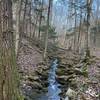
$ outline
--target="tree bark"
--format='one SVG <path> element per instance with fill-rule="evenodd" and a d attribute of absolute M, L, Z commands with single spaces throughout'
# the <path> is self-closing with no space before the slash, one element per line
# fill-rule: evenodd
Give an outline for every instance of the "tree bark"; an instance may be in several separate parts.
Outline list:
<path fill-rule="evenodd" d="M 87 0 L 87 27 L 86 40 L 86 56 L 90 56 L 90 51 L 89 44 L 90 40 L 89 42 L 90 29 L 89 30 L 90 26 L 90 18 L 91 10 L 92 0 Z"/>
<path fill-rule="evenodd" d="M 16 54 L 17 56 L 19 46 L 20 38 L 20 28 L 21 24 L 20 26 L 20 20 L 21 14 L 22 4 L 23 0 L 19 0 L 18 3 L 17 8 L 16 21 L 16 35 L 15 48 Z"/>
<path fill-rule="evenodd" d="M 28 0 L 25 0 L 25 4 L 23 17 L 22 28 L 22 33 L 20 34 L 24 34 L 25 31 L 23 30 L 27 29 L 25 27 L 26 23 L 24 22 L 26 22 L 26 18 L 27 6 Z"/>
<path fill-rule="evenodd" d="M 2 0 L 2 4 L 0 6 L 1 10 L 0 8 L 0 27 L 1 25 L 0 30 L 0 100 L 18 100 L 18 93 L 17 89 L 16 85 L 17 87 L 17 82 L 16 69 L 15 64 L 16 66 L 15 57 L 15 52 L 14 41 L 13 28 L 12 13 L 12 1 L 10 0 Z"/>
<path fill-rule="evenodd" d="M 42 0 L 41 6 L 40 13 L 39 25 L 39 29 L 38 38 L 40 38 L 41 34 L 41 30 L 40 29 L 42 21 L 42 17 L 43 7 L 44 0 Z"/>
<path fill-rule="evenodd" d="M 45 59 L 47 55 L 48 42 L 49 29 L 50 14 L 51 4 L 51 0 L 49 0 L 49 4 L 47 17 L 47 25 L 46 36 L 45 43 L 44 56 L 43 55 L 44 59 Z"/>

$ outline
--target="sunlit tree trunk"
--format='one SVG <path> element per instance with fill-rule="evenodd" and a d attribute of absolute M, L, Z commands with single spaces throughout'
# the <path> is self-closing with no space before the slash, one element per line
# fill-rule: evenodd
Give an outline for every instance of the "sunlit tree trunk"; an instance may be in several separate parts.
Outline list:
<path fill-rule="evenodd" d="M 16 42 L 15 46 L 16 56 L 18 51 L 20 39 L 20 20 L 21 14 L 22 4 L 23 0 L 19 0 L 18 3 L 17 7 L 16 20 L 16 40 L 15 44 Z"/>

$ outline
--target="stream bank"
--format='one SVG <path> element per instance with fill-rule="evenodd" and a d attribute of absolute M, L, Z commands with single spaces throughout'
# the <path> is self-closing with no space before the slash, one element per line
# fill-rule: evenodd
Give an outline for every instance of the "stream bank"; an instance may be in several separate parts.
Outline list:
<path fill-rule="evenodd" d="M 29 45 L 29 44 L 26 40 L 22 45 L 19 53 L 18 62 L 17 61 L 20 70 L 19 71 L 19 72 L 21 76 L 21 83 L 20 87 L 22 91 L 25 96 L 26 100 L 41 100 L 43 99 L 39 99 L 42 98 L 45 100 L 44 98 L 46 98 L 46 94 L 48 91 L 48 74 L 50 69 L 51 59 L 55 58 L 56 56 L 59 60 L 59 65 L 57 70 L 57 74 L 56 78 L 59 84 L 60 82 L 61 86 L 61 91 L 62 91 L 60 95 L 62 99 L 63 100 L 68 96 L 72 99 L 70 100 L 99 100 L 99 85 L 100 87 L 99 80 L 100 63 L 100 59 L 98 59 L 95 57 L 91 57 L 88 64 L 85 60 L 78 55 L 75 54 L 69 51 L 61 50 L 61 49 L 55 52 L 53 51 L 51 51 L 48 57 L 47 62 L 43 61 L 42 55 L 42 51 L 38 47 Z M 89 93 L 89 92 L 90 90 L 94 92 L 92 93 Z M 95 73 L 93 74 L 92 72 L 94 71 Z M 84 68 L 88 67 L 85 69 Z M 85 65 L 86 67 L 84 67 Z M 84 70 L 82 70 L 83 68 Z M 92 94 L 92 96 L 90 95 Z"/>

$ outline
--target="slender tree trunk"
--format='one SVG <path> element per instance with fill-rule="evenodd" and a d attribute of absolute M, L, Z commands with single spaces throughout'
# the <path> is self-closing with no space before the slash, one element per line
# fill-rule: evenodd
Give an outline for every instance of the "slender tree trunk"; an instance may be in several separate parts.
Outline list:
<path fill-rule="evenodd" d="M 77 37 L 76 39 L 77 35 L 76 32 L 76 28 L 77 22 L 76 24 L 77 19 L 76 8 L 75 9 L 75 19 L 74 32 L 75 32 L 74 35 L 75 33 L 74 38 L 74 50 L 76 53 L 76 41 Z"/>
<path fill-rule="evenodd" d="M 16 54 L 17 56 L 19 46 L 20 38 L 20 19 L 21 15 L 22 5 L 23 0 L 19 0 L 18 3 L 17 8 L 16 21 L 16 37 L 15 48 Z"/>
<path fill-rule="evenodd" d="M 24 34 L 25 31 L 23 31 L 27 28 L 25 28 L 26 22 L 25 24 L 26 20 L 26 16 L 27 8 L 28 0 L 25 0 L 25 4 L 23 17 L 22 28 L 22 33 L 20 34 Z"/>
<path fill-rule="evenodd" d="M 77 49 L 79 53 L 79 51 L 80 47 L 79 49 L 80 45 L 80 40 L 81 30 L 82 18 L 82 10 L 81 12 L 82 9 L 80 7 L 80 23 L 79 28 L 78 41 L 78 48 Z"/>
<path fill-rule="evenodd" d="M 89 48 L 90 50 L 89 45 L 89 37 L 90 33 L 89 35 L 90 31 L 89 29 L 90 27 L 90 18 L 91 10 L 92 0 L 87 0 L 87 28 L 86 41 L 86 56 L 90 56 L 90 52 Z"/>
<path fill-rule="evenodd" d="M 40 29 L 42 21 L 42 17 L 43 7 L 44 0 L 42 0 L 41 9 L 40 14 L 39 25 L 39 29 L 38 38 L 40 38 L 41 34 L 41 30 Z"/>
<path fill-rule="evenodd" d="M 30 31 L 30 38 L 32 34 L 32 21 L 31 23 L 32 19 L 31 17 L 33 16 L 31 16 L 32 8 L 32 0 L 30 2 L 30 8 L 29 15 L 29 19 Z"/>
<path fill-rule="evenodd" d="M 98 0 L 96 0 L 97 7 L 96 12 L 96 25 L 97 29 L 96 27 L 96 32 L 99 33 L 99 27 L 98 29 L 99 23 L 98 24 L 99 20 L 99 13 L 100 1 Z M 94 47 L 96 47 L 96 34 L 94 32 Z"/>
<path fill-rule="evenodd" d="M 49 4 L 47 17 L 47 25 L 46 36 L 45 43 L 44 56 L 44 60 L 46 58 L 47 54 L 48 42 L 49 29 L 50 14 L 51 4 L 51 0 L 49 0 Z"/>
<path fill-rule="evenodd" d="M 36 19 L 34 25 L 33 35 L 33 39 L 34 38 L 36 34 L 36 30 L 38 21 L 38 14 L 36 14 Z"/>

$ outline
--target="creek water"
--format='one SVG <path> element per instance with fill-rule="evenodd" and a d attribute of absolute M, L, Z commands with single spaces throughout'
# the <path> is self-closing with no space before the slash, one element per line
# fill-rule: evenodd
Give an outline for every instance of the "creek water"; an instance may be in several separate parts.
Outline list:
<path fill-rule="evenodd" d="M 48 78 L 48 84 L 49 82 L 48 89 L 48 93 L 44 94 L 46 95 L 42 94 L 39 98 L 38 96 L 37 100 L 60 100 L 60 96 L 58 95 L 62 92 L 61 91 L 59 87 L 60 85 L 56 80 L 56 72 L 58 65 L 58 61 L 56 58 L 52 63 L 50 67 Z"/>
<path fill-rule="evenodd" d="M 48 76 L 48 92 L 46 93 L 42 93 L 37 95 L 36 97 L 32 96 L 31 92 L 32 94 L 31 88 L 27 87 L 30 88 L 25 90 L 27 90 L 25 93 L 25 94 L 27 97 L 28 98 L 24 100 L 60 100 L 60 96 L 58 95 L 62 92 L 61 91 L 59 87 L 60 85 L 56 80 L 56 72 L 58 65 L 58 60 L 56 59 L 54 60 L 53 61 L 51 64 Z M 28 89 L 29 90 L 29 94 L 28 91 Z"/>
<path fill-rule="evenodd" d="M 56 78 L 56 71 L 58 64 L 57 65 L 58 61 L 59 60 L 55 59 L 52 64 L 49 72 L 49 76 L 48 80 L 49 84 L 48 89 L 48 100 L 60 100 L 60 98 L 59 93 L 60 95 L 61 91 L 59 88 L 60 84 L 57 83 Z"/>

